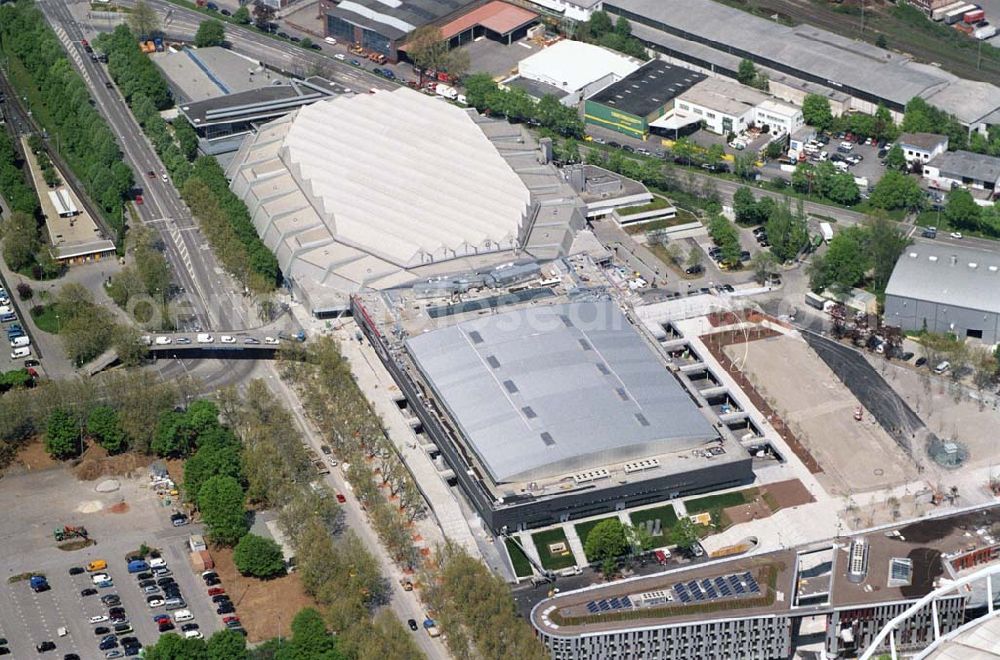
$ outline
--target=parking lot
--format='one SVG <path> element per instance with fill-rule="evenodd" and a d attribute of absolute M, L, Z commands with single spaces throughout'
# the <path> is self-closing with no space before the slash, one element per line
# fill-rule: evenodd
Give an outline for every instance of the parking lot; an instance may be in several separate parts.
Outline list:
<path fill-rule="evenodd" d="M 160 634 L 152 616 L 166 613 L 163 605 L 150 608 L 134 574 L 129 574 L 125 557 L 143 545 L 158 549 L 202 633 L 206 636 L 223 627 L 200 576 L 196 576 L 188 559 L 188 540 L 190 533 L 201 533 L 197 526 L 172 527 L 169 516 L 172 510 L 149 488 L 145 470 L 131 478 L 119 478 L 120 489 L 105 494 L 94 490 L 98 483 L 78 481 L 68 468 L 59 467 L 27 473 L 5 475 L 0 486 L 0 504 L 5 512 L 5 532 L 0 549 L 5 557 L 6 579 L 0 582 L 0 637 L 6 638 L 14 658 L 34 656 L 36 645 L 49 640 L 57 645 L 52 658 L 74 653 L 83 658 L 104 658 L 106 652 L 97 648 L 104 634 L 95 634 L 95 627 L 113 628 L 113 622 L 90 623 L 90 617 L 109 615 L 109 607 L 100 599 L 107 594 L 117 594 L 133 632 L 125 632 L 120 636 L 137 638 L 144 646 L 155 642 Z M 65 525 L 84 526 L 96 544 L 76 550 L 59 549 L 53 537 L 53 530 Z M 103 559 L 108 563 L 105 572 L 113 579 L 113 586 L 96 587 L 90 571 L 72 575 L 69 569 Z M 45 574 L 50 589 L 36 593 L 26 579 L 9 582 L 11 577 L 30 573 Z M 82 595 L 85 589 L 95 589 L 96 594 Z"/>

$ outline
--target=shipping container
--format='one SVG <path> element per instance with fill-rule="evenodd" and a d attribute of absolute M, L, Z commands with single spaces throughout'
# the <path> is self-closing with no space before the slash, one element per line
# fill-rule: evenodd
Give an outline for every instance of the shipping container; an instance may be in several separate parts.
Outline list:
<path fill-rule="evenodd" d="M 951 3 L 946 6 L 933 10 L 931 16 L 932 20 L 936 21 L 940 21 L 949 13 L 966 5 L 967 3 L 963 0 L 958 0 L 958 1 Z"/>
<path fill-rule="evenodd" d="M 977 9 L 967 13 L 963 15 L 963 22 L 970 24 L 975 24 L 985 20 L 985 11 L 981 9 Z"/>
<path fill-rule="evenodd" d="M 965 14 L 978 8 L 976 5 L 971 4 L 967 4 L 959 8 L 946 13 L 943 20 L 947 24 L 951 25 L 960 21 Z"/>

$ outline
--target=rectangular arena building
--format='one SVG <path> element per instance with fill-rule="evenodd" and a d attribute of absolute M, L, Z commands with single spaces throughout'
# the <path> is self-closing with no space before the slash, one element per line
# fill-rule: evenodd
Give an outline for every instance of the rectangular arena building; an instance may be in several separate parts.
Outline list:
<path fill-rule="evenodd" d="M 525 529 L 753 481 L 749 455 L 729 433 L 715 428 L 710 408 L 688 390 L 612 301 L 599 301 L 528 307 L 466 321 L 411 337 L 403 343 L 413 365 L 407 377 L 413 379 L 427 408 L 438 413 L 425 426 L 488 525 L 496 531 Z"/>

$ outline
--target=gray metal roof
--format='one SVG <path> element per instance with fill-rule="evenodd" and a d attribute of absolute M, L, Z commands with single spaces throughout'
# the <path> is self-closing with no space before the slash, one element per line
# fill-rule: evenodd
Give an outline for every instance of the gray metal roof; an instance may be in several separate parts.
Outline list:
<path fill-rule="evenodd" d="M 1000 87 L 987 83 L 963 80 L 945 71 L 915 62 L 906 56 L 805 24 L 789 27 L 710 0 L 606 0 L 604 9 L 615 14 L 621 9 L 643 17 L 650 29 L 639 30 L 632 20 L 635 35 L 658 42 L 657 30 L 671 30 L 685 41 L 670 40 L 686 51 L 698 52 L 706 46 L 737 57 L 745 53 L 824 80 L 835 87 L 847 86 L 902 106 L 915 96 L 922 96 L 934 105 L 954 114 L 967 123 L 978 121 L 1000 108 Z"/>
<path fill-rule="evenodd" d="M 390 39 L 400 39 L 416 29 L 450 15 L 473 4 L 474 0 L 405 0 L 401 2 L 397 0 L 388 1 L 378 0 L 344 0 L 324 13 L 337 16 L 353 24 L 373 31 Z"/>
<path fill-rule="evenodd" d="M 886 295 L 944 304 L 956 307 L 1000 313 L 1000 296 L 996 295 L 1000 287 L 1000 253 L 962 246 L 919 242 L 908 247 L 898 261 L 893 271 L 886 290 Z"/>
<path fill-rule="evenodd" d="M 943 135 L 923 132 L 905 133 L 900 134 L 897 141 L 901 148 L 906 147 L 910 147 L 929 152 L 933 150 L 942 144 L 946 146 L 948 142 L 948 137 Z"/>
<path fill-rule="evenodd" d="M 993 183 L 1000 181 L 1000 158 L 966 151 L 943 152 L 929 161 L 927 165 L 937 168 L 941 174 L 957 179 L 966 178 Z"/>
<path fill-rule="evenodd" d="M 630 460 L 689 449 L 719 437 L 677 379 L 672 376 L 613 302 L 603 301 L 533 307 L 477 319 L 412 337 L 406 343 L 409 352 L 494 481 L 500 483 L 549 478 Z"/>

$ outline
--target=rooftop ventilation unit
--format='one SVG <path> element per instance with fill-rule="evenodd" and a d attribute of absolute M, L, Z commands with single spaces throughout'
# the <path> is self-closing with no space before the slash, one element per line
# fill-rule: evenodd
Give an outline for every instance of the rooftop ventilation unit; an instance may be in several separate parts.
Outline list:
<path fill-rule="evenodd" d="M 624 465 L 624 470 L 626 474 L 643 471 L 659 467 L 660 461 L 655 458 L 651 458 L 628 463 Z"/>
<path fill-rule="evenodd" d="M 853 541 L 850 548 L 848 564 L 848 580 L 853 583 L 861 583 L 865 578 L 867 574 L 869 549 L 864 539 L 858 539 Z"/>
<path fill-rule="evenodd" d="M 606 478 L 610 478 L 610 474 L 607 469 L 600 468 L 598 469 L 576 474 L 572 477 L 574 482 L 579 485 Z"/>

